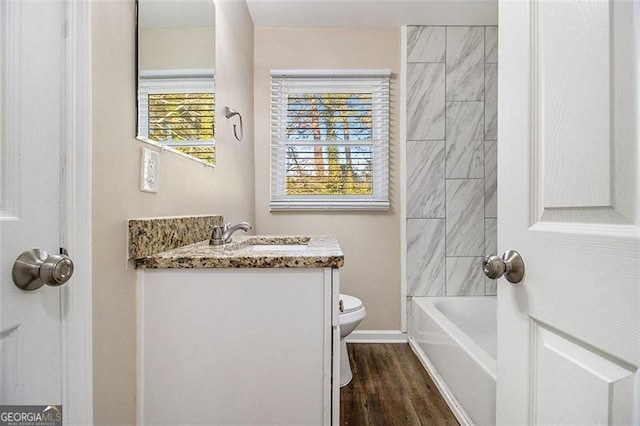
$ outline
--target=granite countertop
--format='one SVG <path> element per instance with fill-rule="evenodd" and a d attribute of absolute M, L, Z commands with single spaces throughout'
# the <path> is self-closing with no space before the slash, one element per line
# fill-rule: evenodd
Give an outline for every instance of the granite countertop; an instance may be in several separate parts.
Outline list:
<path fill-rule="evenodd" d="M 138 259 L 158 253 L 202 241 L 210 236 L 212 227 L 224 225 L 223 216 L 218 214 L 209 215 L 183 216 L 174 216 L 151 218 L 129 219 L 128 224 L 128 258 L 133 259 Z"/>
<path fill-rule="evenodd" d="M 234 235 L 232 242 L 218 246 L 209 245 L 209 240 L 202 241 L 134 259 L 136 267 L 144 269 L 176 268 L 315 268 L 334 267 L 338 268 L 344 266 L 344 255 L 335 237 L 329 236 L 252 236 Z"/>

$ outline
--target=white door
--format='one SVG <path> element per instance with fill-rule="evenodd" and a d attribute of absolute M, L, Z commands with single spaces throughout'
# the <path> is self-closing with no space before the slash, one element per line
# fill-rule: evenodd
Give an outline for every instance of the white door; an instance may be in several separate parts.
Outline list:
<path fill-rule="evenodd" d="M 63 149 L 65 45 L 64 40 L 65 2 L 59 1 L 36 2 L 24 1 L 2 1 L 0 8 L 1 47 L 0 52 L 0 75 L 2 84 L 0 156 L 0 404 L 57 405 L 62 404 L 62 364 L 61 289 L 47 286 L 35 291 L 24 291 L 17 288 L 12 281 L 12 266 L 16 258 L 27 249 L 38 248 L 57 255 L 64 237 L 61 232 L 62 204 L 61 154 Z"/>
<path fill-rule="evenodd" d="M 499 6 L 500 70 L 499 82 L 498 251 L 518 250 L 526 265 L 524 281 L 514 286 L 502 278 L 498 285 L 498 366 L 497 417 L 499 424 L 640 424 L 640 208 L 639 113 L 640 3 L 629 1 L 501 1 Z"/>

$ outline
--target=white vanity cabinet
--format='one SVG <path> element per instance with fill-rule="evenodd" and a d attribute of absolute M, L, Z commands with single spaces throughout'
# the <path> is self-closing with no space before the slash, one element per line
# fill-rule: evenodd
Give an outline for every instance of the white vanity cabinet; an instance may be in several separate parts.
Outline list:
<path fill-rule="evenodd" d="M 339 276 L 338 269 L 330 267 L 278 268 L 247 268 L 139 269 L 137 289 L 138 347 L 138 424 L 339 424 L 339 337 L 338 322 Z"/>

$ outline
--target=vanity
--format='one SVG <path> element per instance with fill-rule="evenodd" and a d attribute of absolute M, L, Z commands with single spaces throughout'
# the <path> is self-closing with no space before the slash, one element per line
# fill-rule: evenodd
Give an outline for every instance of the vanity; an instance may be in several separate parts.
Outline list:
<path fill-rule="evenodd" d="M 171 221 L 189 221 L 189 218 L 162 218 L 155 221 L 167 221 L 164 232 L 139 231 L 155 219 L 129 221 L 129 255 L 137 268 L 138 374 L 138 423 L 191 424 L 339 424 L 339 268 L 344 264 L 344 256 L 335 238 L 328 236 L 251 236 L 234 234 L 230 243 L 217 246 L 209 245 L 212 224 L 222 223 L 221 216 L 197 217 L 198 224 L 176 228 L 195 235 L 174 237 L 171 230 Z M 149 242 L 155 239 L 171 240 L 169 246 Z"/>

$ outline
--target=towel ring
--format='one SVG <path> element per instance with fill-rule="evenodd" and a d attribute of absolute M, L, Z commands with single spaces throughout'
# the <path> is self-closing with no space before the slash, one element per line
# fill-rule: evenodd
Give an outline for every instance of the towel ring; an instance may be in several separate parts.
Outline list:
<path fill-rule="evenodd" d="M 240 135 L 239 137 L 236 124 L 233 124 L 233 130 L 234 136 L 238 142 L 242 141 L 243 137 L 243 123 L 241 114 L 237 111 L 227 106 L 225 109 L 225 116 L 228 120 L 229 119 L 237 115 L 239 119 L 240 129 L 239 131 Z"/>

